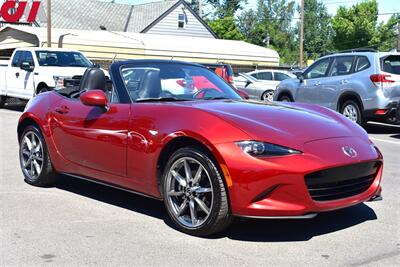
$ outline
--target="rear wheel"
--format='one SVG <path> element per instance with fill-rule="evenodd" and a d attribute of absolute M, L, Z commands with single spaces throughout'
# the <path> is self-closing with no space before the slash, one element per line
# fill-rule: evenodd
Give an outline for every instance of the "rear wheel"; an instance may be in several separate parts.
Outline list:
<path fill-rule="evenodd" d="M 53 168 L 50 159 L 45 141 L 40 131 L 37 127 L 31 125 L 26 127 L 21 136 L 20 143 L 20 165 L 26 182 L 32 185 L 37 186 L 50 186 L 56 182 L 56 173 Z"/>
<path fill-rule="evenodd" d="M 168 213 L 170 217 L 180 230 L 191 235 L 202 236 L 206 236 L 223 230 L 229 225 L 232 219 L 229 209 L 228 198 L 225 188 L 222 176 L 216 166 L 207 154 L 200 150 L 195 148 L 181 148 L 174 153 L 169 160 L 165 169 L 163 180 L 163 188 L 164 202 Z"/>
<path fill-rule="evenodd" d="M 364 125 L 364 118 L 363 118 L 361 109 L 358 103 L 353 100 L 347 100 L 342 104 L 340 112 L 342 114 L 349 119 L 354 122 L 360 125 Z"/>
<path fill-rule="evenodd" d="M 264 101 L 268 101 L 272 102 L 273 100 L 274 95 L 274 91 L 273 90 L 269 90 L 265 92 L 264 92 L 261 98 Z"/>
<path fill-rule="evenodd" d="M 278 101 L 283 102 L 293 102 L 291 98 L 289 97 L 291 96 L 285 95 L 281 95 L 278 99 Z"/>

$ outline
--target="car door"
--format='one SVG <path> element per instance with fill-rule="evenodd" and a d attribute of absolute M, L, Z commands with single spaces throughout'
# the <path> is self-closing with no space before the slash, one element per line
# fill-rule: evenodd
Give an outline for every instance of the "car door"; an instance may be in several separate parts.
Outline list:
<path fill-rule="evenodd" d="M 119 103 L 115 94 L 111 94 L 113 97 L 113 101 L 109 102 L 107 110 L 100 107 L 85 106 L 79 99 L 64 98 L 55 105 L 52 111 L 54 122 L 52 126 L 54 142 L 60 154 L 66 159 L 66 163 L 71 162 L 81 167 L 78 174 L 105 180 L 110 179 L 108 174 L 126 177 L 126 158 L 127 148 L 128 128 L 130 121 L 130 104 L 123 104 Z M 104 174 L 99 177 L 95 177 L 99 172 Z M 111 180 L 110 182 L 120 183 L 120 182 Z"/>
<path fill-rule="evenodd" d="M 319 90 L 318 98 L 319 104 L 332 109 L 336 110 L 337 106 L 336 101 L 338 98 L 341 91 L 349 89 L 352 74 L 354 73 L 355 56 L 349 55 L 351 56 L 336 56 L 333 61 L 329 76 L 329 78 L 324 80 L 321 84 Z"/>
<path fill-rule="evenodd" d="M 332 62 L 332 58 L 324 58 L 314 63 L 314 64 L 309 67 L 303 75 L 303 80 L 300 84 L 296 92 L 295 99 L 296 102 L 300 102 L 320 104 L 320 94 L 321 84 L 325 82 L 327 78 Z"/>
<path fill-rule="evenodd" d="M 31 66 L 33 67 L 33 71 L 28 71 L 21 69 L 20 70 L 20 76 L 21 78 L 19 87 L 22 88 L 22 92 L 25 97 L 28 98 L 32 97 L 34 95 L 35 91 L 34 75 L 35 71 L 34 72 L 35 65 L 33 57 L 32 52 L 28 51 L 24 51 L 21 63 L 27 63 Z"/>
<path fill-rule="evenodd" d="M 22 51 L 16 51 L 13 57 L 11 64 L 9 68 L 7 68 L 6 76 L 7 80 L 7 93 L 11 95 L 18 96 L 19 96 L 22 83 L 21 69 L 20 68 L 22 61 L 24 52 Z"/>

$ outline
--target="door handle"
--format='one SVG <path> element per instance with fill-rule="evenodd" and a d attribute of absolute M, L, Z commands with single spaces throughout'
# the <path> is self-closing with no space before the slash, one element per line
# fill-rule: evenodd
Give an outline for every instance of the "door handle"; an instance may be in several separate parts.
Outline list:
<path fill-rule="evenodd" d="M 20 75 L 20 73 L 18 72 L 15 73 L 16 78 L 18 78 Z"/>
<path fill-rule="evenodd" d="M 69 112 L 69 108 L 66 106 L 63 106 L 55 108 L 55 112 L 59 113 L 60 114 L 67 114 Z"/>
<path fill-rule="evenodd" d="M 348 80 L 344 79 L 343 81 L 342 79 L 340 83 L 343 85 L 343 84 L 347 84 L 348 82 Z"/>
<path fill-rule="evenodd" d="M 317 82 L 313 85 L 316 86 L 318 86 L 322 83 L 318 82 Z"/>

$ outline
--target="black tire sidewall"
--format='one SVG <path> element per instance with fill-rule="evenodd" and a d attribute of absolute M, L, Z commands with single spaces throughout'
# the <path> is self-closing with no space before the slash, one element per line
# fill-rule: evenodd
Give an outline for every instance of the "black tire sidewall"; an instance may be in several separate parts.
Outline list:
<path fill-rule="evenodd" d="M 290 97 L 286 95 L 283 95 L 279 97 L 278 100 L 278 101 L 283 102 L 285 101 L 283 100 L 287 100 L 287 102 L 293 102 L 291 98 Z"/>
<path fill-rule="evenodd" d="M 181 148 L 174 153 L 167 162 L 165 170 L 162 179 L 162 187 L 164 199 L 164 203 L 168 214 L 171 219 L 174 223 L 181 231 L 192 235 L 203 236 L 211 234 L 215 232 L 213 229 L 214 224 L 216 224 L 218 217 L 219 212 L 221 207 L 222 201 L 228 201 L 222 199 L 221 200 L 222 196 L 220 179 L 223 179 L 220 173 L 215 164 L 206 153 L 199 149 L 195 148 Z M 189 228 L 181 224 L 174 216 L 168 203 L 167 194 L 167 189 L 165 184 L 169 170 L 174 162 L 179 159 L 184 157 L 190 157 L 195 159 L 201 163 L 206 169 L 210 176 L 213 189 L 213 204 L 211 209 L 210 214 L 205 223 L 195 228 Z"/>

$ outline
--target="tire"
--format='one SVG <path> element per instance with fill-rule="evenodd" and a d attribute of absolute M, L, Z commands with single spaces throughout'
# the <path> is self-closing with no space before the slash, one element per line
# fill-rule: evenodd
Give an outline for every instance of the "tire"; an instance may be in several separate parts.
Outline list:
<path fill-rule="evenodd" d="M 180 231 L 196 236 L 207 236 L 221 231 L 228 227 L 232 221 L 232 217 L 230 213 L 228 198 L 221 173 L 205 151 L 192 147 L 178 149 L 170 158 L 167 163 L 163 176 L 162 183 L 164 202 L 168 215 Z M 188 184 L 186 178 L 188 172 L 192 178 Z M 186 164 L 188 166 L 190 171 L 187 172 Z M 200 167 L 202 168 L 198 176 Z"/>
<path fill-rule="evenodd" d="M 6 101 L 6 97 L 5 96 L 1 96 L 0 94 L 0 108 L 3 108 L 5 104 Z"/>
<path fill-rule="evenodd" d="M 20 164 L 22 172 L 27 183 L 34 186 L 45 187 L 53 185 L 56 181 L 57 174 L 53 167 L 48 153 L 47 146 L 42 134 L 38 128 L 32 125 L 25 128 L 21 136 L 19 153 L 20 159 Z"/>
<path fill-rule="evenodd" d="M 346 100 L 341 106 L 340 113 L 352 121 L 360 125 L 360 126 L 364 126 L 365 124 L 364 117 L 363 119 L 362 111 L 358 103 L 353 100 Z"/>
<path fill-rule="evenodd" d="M 44 87 L 38 88 L 37 93 L 38 94 L 39 94 L 49 91 L 49 88 L 46 86 L 42 86 Z"/>
<path fill-rule="evenodd" d="M 280 96 L 279 95 L 278 101 L 283 102 L 293 102 L 293 101 L 290 96 L 289 96 L 285 94 Z"/>
<path fill-rule="evenodd" d="M 266 101 L 273 102 L 274 92 L 273 90 L 269 90 L 265 91 L 262 95 L 261 100 Z"/>

